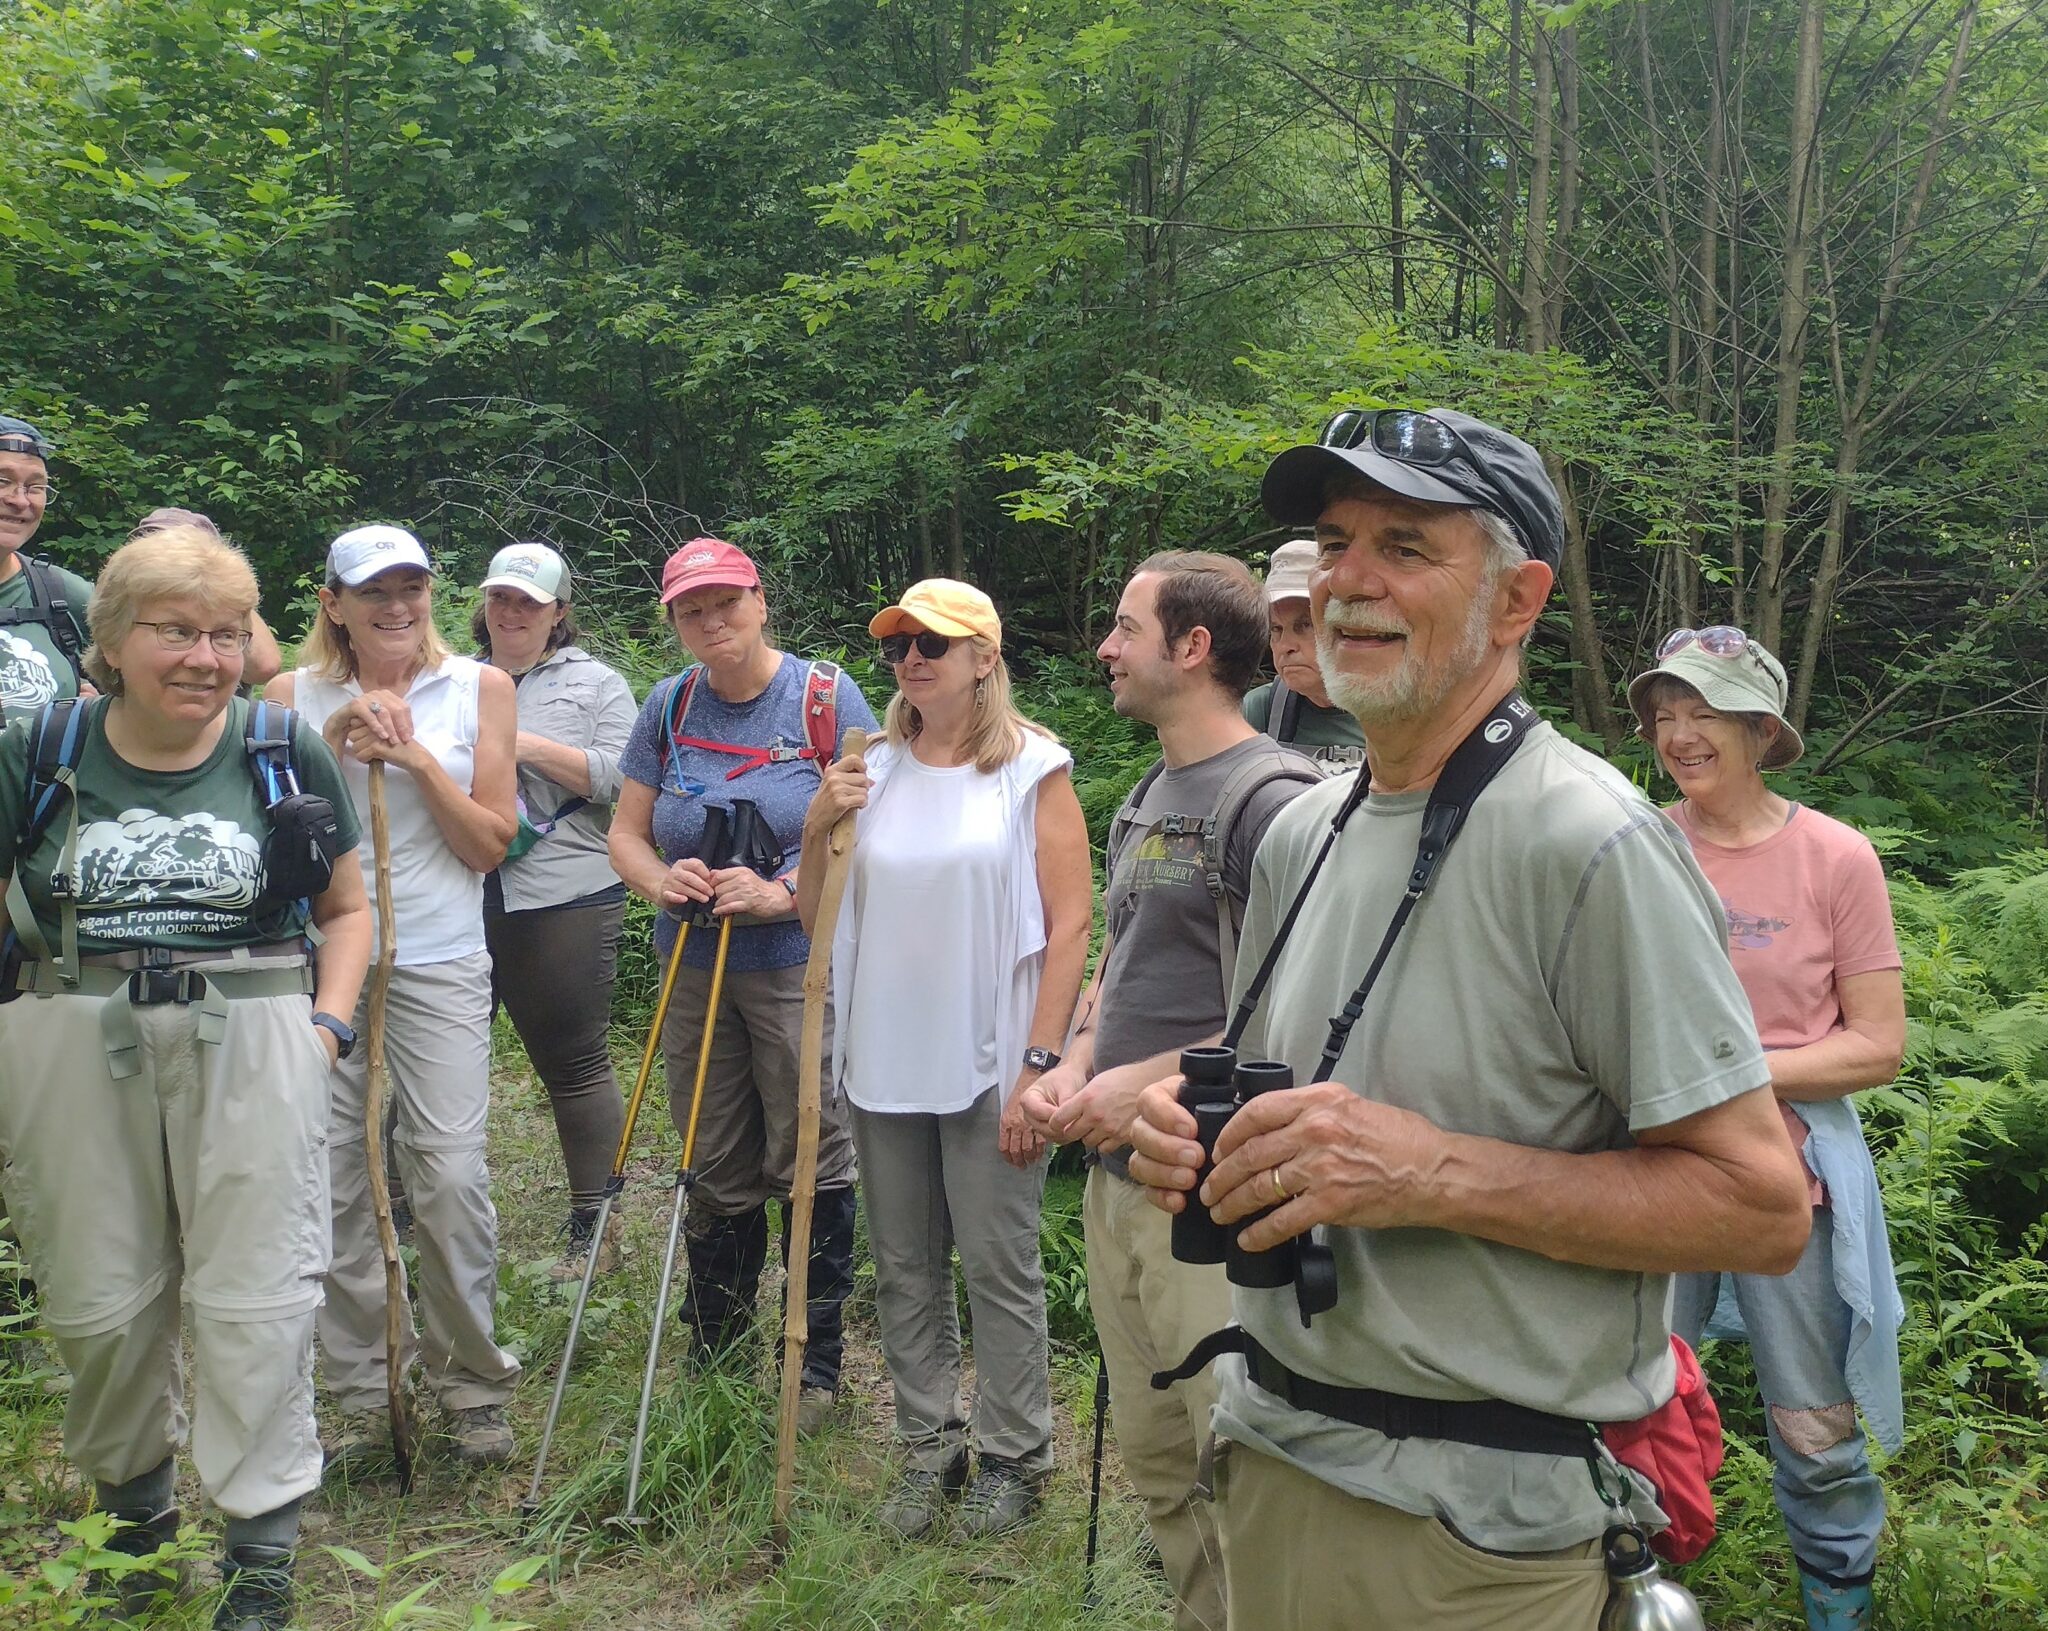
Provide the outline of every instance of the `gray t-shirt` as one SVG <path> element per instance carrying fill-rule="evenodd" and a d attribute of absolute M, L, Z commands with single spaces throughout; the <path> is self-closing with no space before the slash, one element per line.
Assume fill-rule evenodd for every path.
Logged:
<path fill-rule="evenodd" d="M 1222 1029 L 1227 1017 L 1216 906 L 1199 861 L 1201 822 L 1214 814 L 1230 775 L 1247 755 L 1268 751 L 1271 742 L 1256 736 L 1202 761 L 1160 770 L 1130 822 L 1113 825 L 1106 862 L 1105 927 L 1110 942 L 1103 968 L 1101 1010 L 1096 1025 L 1094 1067 L 1098 1072 L 1198 1042 Z M 1222 869 L 1223 886 L 1240 918 L 1249 890 L 1253 856 L 1273 819 L 1308 784 L 1281 779 L 1254 791 L 1227 836 Z M 1121 1177 L 1126 1171 L 1122 1154 L 1104 1157 L 1104 1166 Z M 1161 827 L 1176 814 L 1189 830 L 1168 834 Z"/>
<path fill-rule="evenodd" d="M 1482 798 L 1400 938 L 1333 1077 L 1369 1098 L 1420 1112 L 1442 1128 L 1544 1149 L 1593 1152 L 1631 1147 L 1633 1132 L 1674 1122 L 1769 1083 L 1748 1005 L 1729 962 L 1721 906 L 1679 833 L 1619 774 L 1545 725 L 1535 727 Z M 1441 1399 L 1494 1398 L 1589 1422 L 1636 1419 L 1660 1406 L 1673 1389 L 1669 1276 L 1586 1267 L 1449 1231 L 1331 1229 L 1340 1283 L 1339 1305 L 1303 1331 L 1289 1291 L 1233 1290 L 1239 1321 L 1294 1371 L 1328 1381 Z M 1291 1409 L 1246 1382 L 1241 1359 L 1223 1366 L 1217 1427 L 1355 1495 L 1447 1520 L 1470 1542 L 1504 1550 L 1551 1549 L 1599 1536 L 1606 1519 L 1584 1461 L 1382 1435 Z M 1241 1054 L 1288 1060 L 1304 1082 L 1316 1067 L 1329 1025 L 1370 963 L 1406 885 L 1427 793 L 1370 797 L 1348 825 L 1288 943 Z M 1315 788 L 1277 821 L 1258 857 L 1237 968 L 1240 989 L 1257 967 L 1349 784 Z"/>

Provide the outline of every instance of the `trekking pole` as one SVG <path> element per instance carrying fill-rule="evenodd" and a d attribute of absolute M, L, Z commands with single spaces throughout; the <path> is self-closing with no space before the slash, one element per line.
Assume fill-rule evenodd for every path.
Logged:
<path fill-rule="evenodd" d="M 644 1372 L 629 1466 L 626 1506 L 615 1522 L 637 1528 L 647 1522 L 636 1510 L 649 1416 L 677 1251 L 690 1191 L 694 1184 L 694 1148 L 719 1007 L 733 921 L 730 915 L 719 919 L 719 934 L 682 1155 L 675 1178 L 673 1207 Z"/>
<path fill-rule="evenodd" d="M 690 925 L 687 916 L 680 926 L 666 968 L 638 1075 L 627 1105 L 623 1129 L 600 1207 L 547 1414 L 529 1489 L 521 1504 L 528 1515 L 537 1510 L 544 1472 L 593 1283 L 601 1245 L 616 1199 L 622 1194 L 627 1157 L 665 1024 Z"/>
<path fill-rule="evenodd" d="M 805 976 L 797 1110 L 797 1141 L 788 1228 L 788 1265 L 785 1283 L 784 1352 L 780 1383 L 776 1487 L 769 1544 L 772 1556 L 780 1556 L 787 1546 L 789 1515 L 794 1493 L 797 1418 L 803 1359 L 808 1340 L 809 1244 L 814 1214 L 824 1068 L 823 1031 L 831 977 L 832 942 L 855 843 L 856 812 L 850 809 L 834 823 L 827 840 L 826 870 L 811 936 Z M 850 728 L 842 742 L 841 757 L 858 756 L 866 749 L 866 732 Z"/>
<path fill-rule="evenodd" d="M 1099 1520 L 1105 1432 L 1105 1420 L 1109 1403 L 1109 1382 L 1105 1357 L 1098 1342 L 1097 1360 L 1098 1364 L 1094 1393 L 1093 1432 L 1089 1510 L 1085 1549 L 1083 1607 L 1090 1612 L 1099 1606 L 1095 1578 L 1095 1568 L 1098 1552 Z"/>
<path fill-rule="evenodd" d="M 389 990 L 395 965 L 395 907 L 392 896 L 390 840 L 383 760 L 373 760 L 368 767 L 368 796 L 377 898 L 379 951 L 371 976 L 367 1029 L 366 1152 L 371 1198 L 385 1274 L 385 1322 L 388 1410 L 400 1494 L 409 1492 L 412 1481 L 411 1430 L 406 1411 L 402 1350 L 402 1321 L 406 1313 L 402 1270 L 383 1151 L 383 1113 L 386 1094 L 385 1044 Z"/>

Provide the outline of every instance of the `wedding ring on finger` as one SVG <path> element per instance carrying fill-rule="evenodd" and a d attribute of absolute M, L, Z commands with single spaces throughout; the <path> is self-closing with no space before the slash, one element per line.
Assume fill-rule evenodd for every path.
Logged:
<path fill-rule="evenodd" d="M 1291 1194 L 1284 1181 L 1279 1166 L 1268 1169 L 1267 1173 L 1273 1193 L 1273 1201 L 1275 1205 L 1281 1204 L 1291 1198 Z"/>

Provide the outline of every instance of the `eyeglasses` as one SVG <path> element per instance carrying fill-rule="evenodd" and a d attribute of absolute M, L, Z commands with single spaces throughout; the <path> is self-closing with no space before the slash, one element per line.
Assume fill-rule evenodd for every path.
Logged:
<path fill-rule="evenodd" d="M 1337 412 L 1326 422 L 1318 436 L 1318 445 L 1338 450 L 1353 450 L 1369 444 L 1385 457 L 1419 468 L 1434 469 L 1462 460 L 1481 478 L 1487 490 L 1486 508 L 1500 507 L 1532 558 L 1538 554 L 1535 541 L 1544 537 L 1549 529 L 1535 523 L 1491 465 L 1456 428 L 1426 412 L 1415 410 L 1374 410 L 1348 409 Z"/>
<path fill-rule="evenodd" d="M 180 623 L 137 620 L 134 626 L 153 629 L 159 648 L 173 652 L 193 650 L 203 636 L 218 656 L 233 656 L 245 654 L 253 638 L 253 631 L 242 628 L 221 628 L 202 630 L 194 626 Z"/>
<path fill-rule="evenodd" d="M 1699 629 L 1681 628 L 1670 633 L 1659 646 L 1656 655 L 1657 661 L 1663 662 L 1693 644 L 1709 655 L 1721 658 L 1737 658 L 1748 654 L 1752 643 L 1744 631 L 1734 626 L 1718 625 Z"/>
<path fill-rule="evenodd" d="M 0 480 L 0 499 L 17 491 L 27 498 L 46 502 L 56 494 L 55 484 L 39 479 L 34 480 L 8 481 Z"/>
<path fill-rule="evenodd" d="M 913 643 L 918 652 L 928 660 L 935 661 L 944 656 L 952 642 L 951 637 L 931 631 L 920 631 L 915 634 L 897 633 L 882 637 L 879 643 L 882 656 L 890 665 L 897 665 L 907 661 Z"/>

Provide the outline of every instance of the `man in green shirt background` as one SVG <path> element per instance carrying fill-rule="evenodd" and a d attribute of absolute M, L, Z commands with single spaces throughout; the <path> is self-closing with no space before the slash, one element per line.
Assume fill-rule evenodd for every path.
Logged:
<path fill-rule="evenodd" d="M 1346 711 L 1331 705 L 1321 673 L 1310 612 L 1309 583 L 1318 552 L 1312 539 L 1295 539 L 1280 546 L 1270 557 L 1264 588 L 1269 610 L 1269 643 L 1276 679 L 1247 693 L 1241 706 L 1245 719 L 1257 730 L 1308 753 L 1331 776 L 1356 767 L 1364 760 L 1364 736 L 1358 722 Z"/>
<path fill-rule="evenodd" d="M 40 525 L 52 492 L 47 469 L 54 446 L 28 422 L 0 413 L 0 723 L 17 713 L 32 712 L 47 702 L 79 694 L 78 658 L 88 641 L 84 626 L 92 585 L 74 575 L 46 563 L 27 561 L 23 552 Z"/>

